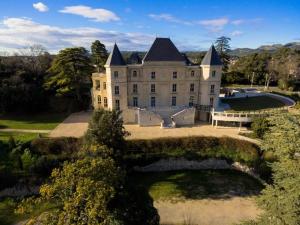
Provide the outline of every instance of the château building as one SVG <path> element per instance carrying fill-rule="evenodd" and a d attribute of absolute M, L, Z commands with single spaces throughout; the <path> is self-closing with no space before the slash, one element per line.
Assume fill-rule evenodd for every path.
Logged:
<path fill-rule="evenodd" d="M 191 63 L 185 55 L 179 52 L 177 48 L 169 38 L 157 38 L 142 60 L 137 53 L 133 53 L 126 63 L 116 43 L 114 46 L 105 65 L 105 72 L 101 73 L 93 73 L 92 77 L 93 85 L 92 93 L 93 105 L 95 109 L 102 108 L 110 110 L 112 109 L 121 110 L 123 119 L 125 123 L 139 124 L 141 126 L 148 126 L 157 125 L 172 126 L 189 125 L 194 124 L 196 120 L 208 121 L 210 114 L 210 110 L 218 105 L 218 98 L 220 90 L 221 77 L 222 73 L 222 64 L 218 54 L 213 45 L 207 52 L 200 65 Z"/>

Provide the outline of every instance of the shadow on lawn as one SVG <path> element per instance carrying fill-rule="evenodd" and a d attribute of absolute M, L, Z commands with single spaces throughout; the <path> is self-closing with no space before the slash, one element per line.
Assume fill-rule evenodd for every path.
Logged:
<path fill-rule="evenodd" d="M 230 170 L 189 170 L 191 171 L 183 170 L 185 171 L 180 171 L 141 173 L 136 173 L 133 177 L 135 178 L 137 185 L 143 186 L 147 189 L 154 200 L 173 199 L 193 199 L 195 200 L 207 198 L 214 199 L 226 199 L 237 196 L 242 197 L 258 195 L 263 188 L 263 185 L 255 179 L 248 175 L 238 171 Z"/>

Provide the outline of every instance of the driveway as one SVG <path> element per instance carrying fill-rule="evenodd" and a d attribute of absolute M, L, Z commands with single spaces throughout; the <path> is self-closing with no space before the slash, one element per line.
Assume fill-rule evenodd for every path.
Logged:
<path fill-rule="evenodd" d="M 69 116 L 60 124 L 54 129 L 50 132 L 49 137 L 82 137 L 86 131 L 88 127 L 88 123 L 91 117 L 92 113 L 91 111 L 84 111 L 80 112 L 74 113 Z"/>
<path fill-rule="evenodd" d="M 132 134 L 127 139 L 150 139 L 164 137 L 174 137 L 197 136 L 213 136 L 217 137 L 228 136 L 234 138 L 255 142 L 255 140 L 242 136 L 238 135 L 239 132 L 237 128 L 219 127 L 217 128 L 205 123 L 201 123 L 193 126 L 167 129 L 162 129 L 158 126 L 148 127 L 140 127 L 137 125 L 124 125 L 125 129 Z M 91 117 L 92 112 L 88 111 L 89 112 L 83 112 L 73 113 L 60 124 L 56 128 L 50 132 L 49 137 L 82 137 L 86 131 L 88 127 L 88 123 Z"/>

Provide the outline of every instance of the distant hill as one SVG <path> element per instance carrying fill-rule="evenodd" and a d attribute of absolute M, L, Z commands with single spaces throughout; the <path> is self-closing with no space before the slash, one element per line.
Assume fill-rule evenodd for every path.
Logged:
<path fill-rule="evenodd" d="M 238 48 L 231 50 L 230 54 L 233 56 L 239 56 L 237 57 L 244 56 L 249 54 L 258 53 L 264 51 L 268 51 L 272 52 L 277 50 L 278 49 L 282 47 L 285 47 L 293 49 L 300 50 L 300 42 L 292 42 L 284 45 L 280 44 L 268 45 L 263 45 L 258 48 L 254 49 L 248 48 Z"/>
<path fill-rule="evenodd" d="M 257 53 L 264 51 L 268 51 L 273 52 L 282 47 L 286 47 L 288 48 L 300 50 L 300 42 L 292 42 L 285 44 L 263 45 L 255 49 L 249 48 L 237 48 L 230 51 L 230 55 L 238 57 L 245 56 L 250 54 Z M 201 61 L 204 56 L 206 52 L 207 51 L 185 51 L 181 53 L 185 53 L 192 62 L 201 62 Z M 122 54 L 125 60 L 129 57 L 132 52 L 133 51 L 122 51 Z M 139 56 L 142 58 L 145 56 L 146 52 L 140 51 L 138 51 Z"/>

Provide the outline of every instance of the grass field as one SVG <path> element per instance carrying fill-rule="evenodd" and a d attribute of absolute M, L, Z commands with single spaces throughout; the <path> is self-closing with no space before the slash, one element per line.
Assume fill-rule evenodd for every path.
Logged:
<path fill-rule="evenodd" d="M 39 215 L 43 212 L 55 208 L 55 205 L 51 204 L 47 203 L 49 202 L 42 203 L 36 207 L 34 207 L 32 212 L 29 214 L 24 214 L 20 215 L 15 213 L 15 209 L 16 209 L 18 205 L 17 201 L 10 198 L 7 198 L 0 201 L 0 224 L 3 225 L 13 225 L 17 223 L 25 220 Z"/>
<path fill-rule="evenodd" d="M 43 113 L 45 114 L 29 115 L 4 115 L 0 116 L 0 129 L 6 128 L 13 129 L 21 129 L 42 130 L 52 130 L 67 117 L 67 113 Z"/>
<path fill-rule="evenodd" d="M 176 171 L 164 172 L 142 173 L 138 173 L 133 176 L 136 184 L 144 187 L 149 193 L 154 200 L 179 200 L 213 198 L 225 198 L 235 196 L 249 196 L 258 194 L 263 187 L 258 181 L 248 175 L 238 171 L 230 170 L 192 170 L 190 171 Z"/>
<path fill-rule="evenodd" d="M 279 100 L 276 99 L 268 96 L 259 96 L 255 97 L 242 98 L 230 99 L 222 99 L 222 103 L 228 104 L 230 106 L 231 110 L 238 111 L 250 111 L 267 109 L 272 108 L 276 108 L 285 106 L 285 104 Z"/>
<path fill-rule="evenodd" d="M 29 133 L 13 132 L 1 132 L 0 130 L 0 141 L 4 141 L 4 142 L 8 141 L 10 137 L 12 137 L 17 141 L 25 142 L 30 141 L 38 137 L 38 134 L 36 133 Z"/>

